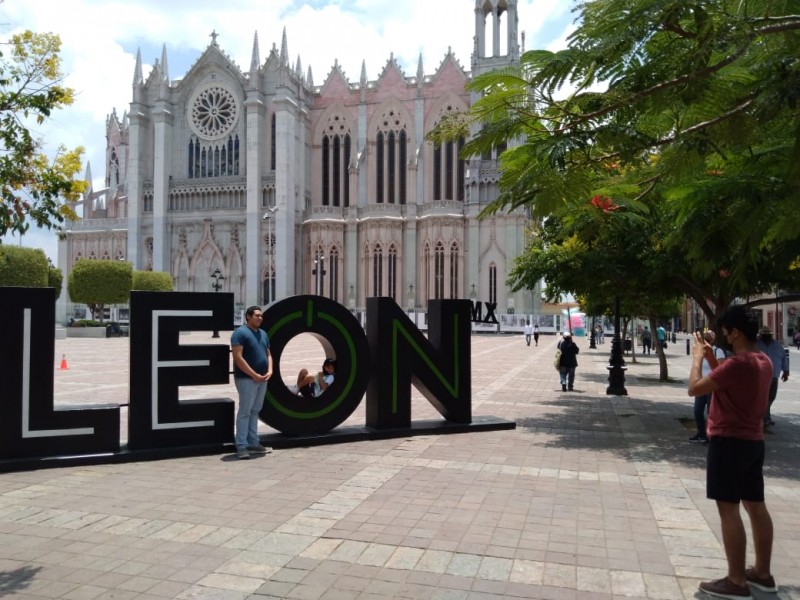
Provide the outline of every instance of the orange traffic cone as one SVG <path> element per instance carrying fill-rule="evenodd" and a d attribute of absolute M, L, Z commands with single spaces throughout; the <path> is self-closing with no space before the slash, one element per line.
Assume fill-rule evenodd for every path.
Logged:
<path fill-rule="evenodd" d="M 60 364 L 59 370 L 68 370 L 67 359 L 66 361 L 65 354 L 62 354 L 62 358 Z"/>

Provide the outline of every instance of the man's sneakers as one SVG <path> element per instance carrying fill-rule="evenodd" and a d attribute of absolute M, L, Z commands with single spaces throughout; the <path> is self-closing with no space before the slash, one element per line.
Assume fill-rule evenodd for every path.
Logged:
<path fill-rule="evenodd" d="M 747 584 L 742 586 L 736 584 L 727 577 L 714 581 L 700 583 L 699 589 L 707 594 L 715 597 L 724 598 L 735 600 L 742 600 L 753 599 L 750 590 L 750 586 L 767 593 L 775 593 L 779 590 L 773 576 L 761 577 L 756 574 L 755 569 L 753 567 L 746 569 L 745 574 Z"/>
<path fill-rule="evenodd" d="M 246 447 L 240 447 L 236 449 L 236 457 L 241 460 L 250 459 L 252 455 L 264 455 L 272 452 L 272 448 L 263 446 L 260 443 L 253 446 Z"/>
<path fill-rule="evenodd" d="M 709 595 L 720 598 L 724 598 L 734 600 L 752 600 L 752 596 L 748 585 L 739 586 L 733 582 L 727 577 L 714 581 L 699 583 L 699 589 Z"/>
<path fill-rule="evenodd" d="M 259 443 L 254 446 L 249 446 L 246 450 L 251 454 L 267 454 L 272 452 L 272 448 L 263 446 Z"/>
<path fill-rule="evenodd" d="M 756 573 L 753 567 L 746 569 L 745 576 L 748 583 L 750 585 L 761 591 L 772 593 L 776 593 L 778 590 L 774 577 L 770 575 L 766 577 L 759 577 Z"/>
<path fill-rule="evenodd" d="M 693 443 L 706 443 L 708 442 L 708 438 L 704 435 L 698 433 L 688 438 L 688 442 L 689 441 Z"/>

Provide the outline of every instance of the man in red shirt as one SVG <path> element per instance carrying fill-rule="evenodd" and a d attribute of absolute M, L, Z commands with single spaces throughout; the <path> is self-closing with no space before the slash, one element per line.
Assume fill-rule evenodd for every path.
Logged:
<path fill-rule="evenodd" d="M 772 367 L 768 357 L 756 349 L 758 320 L 753 312 L 740 306 L 731 306 L 717 322 L 728 347 L 732 348 L 736 355 L 718 364 L 711 347 L 700 334 L 696 334 L 688 391 L 690 397 L 713 393 L 707 425 L 709 441 L 707 464 L 707 497 L 716 501 L 721 523 L 722 539 L 728 565 L 728 573 L 725 578 L 700 584 L 700 590 L 712 596 L 734 599 L 752 597 L 749 585 L 765 592 L 777 592 L 777 587 L 770 571 L 770 565 L 773 540 L 773 524 L 764 500 L 763 462 L 765 453 L 763 423 L 772 376 Z M 747 538 L 739 507 L 741 501 L 750 518 L 756 559 L 754 567 L 745 568 Z M 705 357 L 713 369 L 705 378 L 701 373 L 701 365 Z"/>

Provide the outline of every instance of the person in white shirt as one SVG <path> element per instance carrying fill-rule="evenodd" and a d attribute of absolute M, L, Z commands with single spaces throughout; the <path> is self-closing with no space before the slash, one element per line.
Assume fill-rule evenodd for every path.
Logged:
<path fill-rule="evenodd" d="M 326 358 L 323 363 L 321 371 L 316 374 L 310 374 L 306 368 L 302 369 L 298 375 L 297 386 L 299 394 L 309 399 L 315 398 L 319 396 L 333 383 L 336 369 L 336 360 L 331 358 Z"/>
<path fill-rule="evenodd" d="M 533 333 L 533 327 L 530 322 L 531 321 L 527 321 L 524 329 L 524 333 L 527 346 L 530 346 Z"/>

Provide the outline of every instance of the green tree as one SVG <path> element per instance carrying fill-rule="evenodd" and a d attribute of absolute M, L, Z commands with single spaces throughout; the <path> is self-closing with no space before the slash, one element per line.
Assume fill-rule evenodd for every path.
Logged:
<path fill-rule="evenodd" d="M 55 288 L 55 297 L 57 301 L 62 293 L 63 283 L 63 279 L 64 279 L 62 271 L 56 267 L 48 260 L 48 286 Z"/>
<path fill-rule="evenodd" d="M 104 309 L 106 305 L 124 303 L 129 300 L 132 283 L 132 265 L 127 262 L 117 261 L 80 259 L 75 264 L 68 278 L 68 293 L 71 301 L 88 305 L 94 319 L 98 316 L 101 324 L 104 320 Z"/>
<path fill-rule="evenodd" d="M 32 222 L 38 227 L 52 228 L 67 219 L 78 218 L 68 202 L 78 201 L 88 182 L 74 179 L 80 170 L 83 148 L 79 147 L 70 151 L 61 145 L 52 161 L 42 152 L 43 142 L 32 135 L 31 125 L 39 126 L 51 115 L 52 111 L 73 104 L 73 90 L 61 85 L 60 38 L 53 34 L 38 34 L 27 31 L 13 36 L 0 50 L 0 236 L 10 232 L 25 233 Z"/>
<path fill-rule="evenodd" d="M 0 286 L 35 287 L 48 287 L 49 266 L 44 250 L 5 245 L 0 245 Z"/>
<path fill-rule="evenodd" d="M 669 273 L 666 285 L 695 299 L 712 320 L 734 299 L 782 289 L 796 289 L 800 280 L 800 229 L 795 225 L 800 201 L 800 113 L 796 110 L 800 91 L 800 16 L 795 2 L 752 1 L 731 3 L 723 0 L 692 2 L 652 0 L 594 0 L 578 3 L 579 25 L 563 51 L 527 51 L 518 65 L 474 78 L 469 88 L 482 96 L 469 113 L 446 120 L 431 137 L 436 141 L 480 130 L 464 149 L 465 155 L 477 155 L 504 142 L 512 142 L 502 156 L 501 196 L 484 213 L 526 205 L 537 218 L 566 214 L 600 196 L 624 210 L 612 211 L 605 225 L 635 217 L 651 236 L 651 248 Z M 644 266 L 625 263 L 625 278 L 636 278 Z"/>
<path fill-rule="evenodd" d="M 171 276 L 168 272 L 154 271 L 138 271 L 133 271 L 132 290 L 153 291 L 173 291 L 173 281 Z"/>

